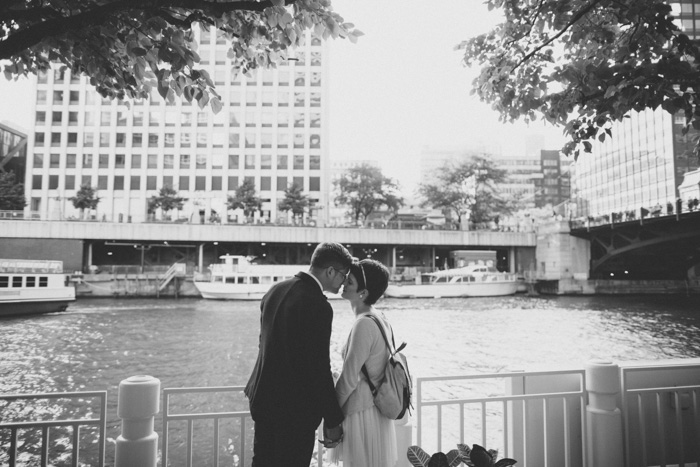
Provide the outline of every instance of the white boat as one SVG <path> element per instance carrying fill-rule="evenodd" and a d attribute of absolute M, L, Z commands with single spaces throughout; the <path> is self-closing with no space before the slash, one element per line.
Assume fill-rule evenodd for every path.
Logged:
<path fill-rule="evenodd" d="M 516 294 L 518 286 L 517 274 L 503 273 L 484 265 L 470 265 L 464 267 L 437 271 L 432 273 L 423 274 L 417 277 L 415 284 L 390 284 L 385 293 L 385 297 L 396 298 L 439 298 L 504 296 Z"/>
<path fill-rule="evenodd" d="M 194 284 L 204 299 L 233 300 L 260 300 L 273 284 L 292 277 L 301 271 L 308 271 L 309 265 L 283 265 L 253 264 L 246 256 L 230 255 L 220 256 L 222 263 L 214 264 L 209 267 L 210 272 L 209 280 L 205 281 L 194 280 Z M 327 294 L 328 298 L 341 298 L 336 294 Z"/>
<path fill-rule="evenodd" d="M 75 288 L 67 283 L 66 276 L 63 272 L 63 261 L 43 260 L 32 260 L 0 259 L 0 317 L 46 313 L 64 311 L 71 302 L 75 301 Z"/>

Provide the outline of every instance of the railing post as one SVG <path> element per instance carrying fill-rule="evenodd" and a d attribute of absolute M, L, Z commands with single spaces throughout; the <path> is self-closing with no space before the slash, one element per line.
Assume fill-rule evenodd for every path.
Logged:
<path fill-rule="evenodd" d="M 412 430 L 412 426 L 408 412 L 407 411 L 403 418 L 395 421 L 395 429 L 398 460 L 397 459 L 396 467 L 410 467 L 407 456 L 408 449 L 413 443 L 412 439 L 413 435 Z"/>
<path fill-rule="evenodd" d="M 585 368 L 586 378 L 586 389 L 588 393 L 588 404 L 586 408 L 587 426 L 586 446 L 587 452 L 587 466 L 592 467 L 618 467 L 624 465 L 624 453 L 621 410 L 617 406 L 617 402 L 620 392 L 620 378 L 618 365 L 608 362 L 595 361 L 587 364 Z"/>
<path fill-rule="evenodd" d="M 150 376 L 132 376 L 120 382 L 118 397 L 118 416 L 122 421 L 122 431 L 116 442 L 115 467 L 157 467 L 157 454 L 158 436 L 154 429 L 154 417 L 159 411 L 160 380 Z"/>

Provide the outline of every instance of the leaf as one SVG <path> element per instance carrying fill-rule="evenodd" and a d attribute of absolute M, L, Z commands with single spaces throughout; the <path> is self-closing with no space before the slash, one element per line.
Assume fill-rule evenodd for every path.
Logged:
<path fill-rule="evenodd" d="M 221 101 L 217 98 L 214 98 L 210 100 L 210 104 L 213 112 L 215 113 L 213 114 L 218 114 L 222 109 L 222 105 Z"/>
<path fill-rule="evenodd" d="M 131 51 L 135 56 L 139 57 L 144 56 L 148 53 L 147 50 L 141 47 L 134 47 Z"/>
<path fill-rule="evenodd" d="M 509 458 L 504 458 L 500 460 L 495 464 L 495 467 L 508 467 L 517 463 L 517 461 L 513 459 Z"/>
<path fill-rule="evenodd" d="M 456 467 L 462 463 L 462 457 L 460 453 L 460 452 L 456 449 L 450 451 L 446 454 L 449 467 Z"/>
<path fill-rule="evenodd" d="M 414 467 L 427 467 L 430 457 L 423 449 L 419 447 L 414 445 L 409 447 L 407 451 L 407 457 L 408 459 Z"/>
<path fill-rule="evenodd" d="M 490 467 L 493 463 L 493 459 L 491 455 L 486 451 L 486 449 L 478 445 L 474 444 L 471 451 L 470 455 L 470 459 L 473 463 L 475 467 Z"/>
<path fill-rule="evenodd" d="M 284 7 L 285 5 L 285 0 L 270 0 L 273 6 L 277 6 Z"/>

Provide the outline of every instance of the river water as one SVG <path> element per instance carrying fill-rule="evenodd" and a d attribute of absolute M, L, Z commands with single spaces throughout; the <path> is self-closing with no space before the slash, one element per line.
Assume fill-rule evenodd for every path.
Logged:
<path fill-rule="evenodd" d="M 116 418 L 116 396 L 119 382 L 129 376 L 146 374 L 160 378 L 163 388 L 244 385 L 251 370 L 257 353 L 259 315 L 258 302 L 229 302 L 198 299 L 80 299 L 63 313 L 0 320 L 0 394 L 108 390 L 108 431 L 113 439 L 119 432 L 119 422 Z M 633 361 L 691 357 L 700 357 L 700 306 L 697 297 L 531 297 L 518 295 L 499 298 L 382 300 L 378 305 L 391 322 L 398 341 L 405 340 L 408 344 L 405 350 L 413 377 L 457 375 L 557 368 L 579 368 L 591 360 Z M 340 369 L 340 353 L 354 318 L 348 304 L 341 300 L 332 300 L 335 311 L 331 349 L 334 369 Z M 0 404 L 0 419 L 19 418 L 23 411 Z M 235 410 L 246 409 L 245 400 L 232 402 Z"/>

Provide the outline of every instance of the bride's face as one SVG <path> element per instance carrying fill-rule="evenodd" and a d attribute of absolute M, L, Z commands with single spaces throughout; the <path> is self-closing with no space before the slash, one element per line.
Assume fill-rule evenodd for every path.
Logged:
<path fill-rule="evenodd" d="M 344 283 L 343 290 L 341 296 L 345 299 L 351 301 L 355 300 L 360 299 L 358 288 L 358 283 L 356 278 L 353 273 L 350 273 Z"/>

